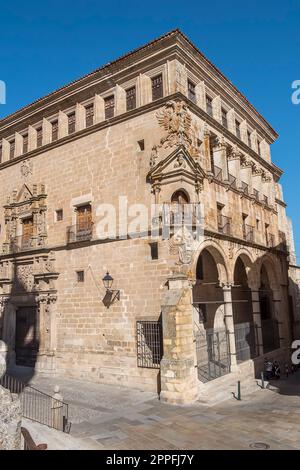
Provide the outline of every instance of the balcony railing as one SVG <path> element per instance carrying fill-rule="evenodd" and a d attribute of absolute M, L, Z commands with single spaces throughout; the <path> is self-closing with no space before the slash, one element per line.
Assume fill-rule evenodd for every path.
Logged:
<path fill-rule="evenodd" d="M 222 181 L 223 179 L 223 173 L 221 168 L 215 165 L 214 164 L 213 169 L 214 175 L 217 180 Z"/>
<path fill-rule="evenodd" d="M 180 227 L 184 225 L 189 226 L 194 226 L 201 221 L 200 207 L 200 203 L 188 203 L 184 204 L 170 203 L 164 203 L 162 211 L 160 215 L 160 220 L 164 226 L 176 227 Z"/>
<path fill-rule="evenodd" d="M 248 242 L 253 242 L 254 240 L 254 227 L 246 224 L 244 224 L 243 227 L 243 239 L 247 241 Z"/>
<path fill-rule="evenodd" d="M 226 235 L 231 235 L 231 218 L 223 215 L 219 215 L 218 218 L 218 232 L 223 234 Z"/>
<path fill-rule="evenodd" d="M 268 197 L 265 195 L 263 195 L 263 201 L 267 206 L 269 202 L 269 201 Z"/>
<path fill-rule="evenodd" d="M 75 225 L 67 227 L 67 243 L 71 243 L 91 240 L 93 235 L 93 226 L 91 223 L 87 223 L 89 224 L 79 226 Z"/>
<path fill-rule="evenodd" d="M 257 202 L 258 200 L 259 202 L 259 191 L 255 189 L 253 189 L 253 196 Z"/>
<path fill-rule="evenodd" d="M 273 248 L 274 246 L 275 248 L 275 237 L 274 235 L 270 233 L 266 233 L 266 243 L 267 247 Z"/>
<path fill-rule="evenodd" d="M 244 194 L 249 195 L 249 185 L 245 182 L 242 181 L 241 184 L 242 192 L 243 190 Z"/>
<path fill-rule="evenodd" d="M 17 236 L 10 240 L 7 244 L 9 253 L 17 253 L 25 251 L 31 250 L 37 247 L 37 242 L 36 238 L 30 238 L 22 236 Z"/>
<path fill-rule="evenodd" d="M 228 178 L 230 186 L 231 187 L 236 189 L 237 187 L 236 181 L 236 177 L 232 176 L 234 175 L 228 174 Z"/>

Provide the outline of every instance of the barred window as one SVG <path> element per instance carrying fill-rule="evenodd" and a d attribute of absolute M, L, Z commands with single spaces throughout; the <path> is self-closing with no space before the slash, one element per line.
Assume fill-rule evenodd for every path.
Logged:
<path fill-rule="evenodd" d="M 210 96 L 206 95 L 206 111 L 211 117 L 213 116 L 212 99 Z"/>
<path fill-rule="evenodd" d="M 28 151 L 28 134 L 24 134 L 26 135 L 23 135 L 23 153 L 27 153 Z"/>
<path fill-rule="evenodd" d="M 75 132 L 75 121 L 76 119 L 75 112 L 74 112 L 68 115 L 68 133 L 71 134 Z"/>
<path fill-rule="evenodd" d="M 188 98 L 195 103 L 196 103 L 196 99 L 195 84 L 188 80 Z"/>
<path fill-rule="evenodd" d="M 161 321 L 137 321 L 136 327 L 137 329 L 137 363 L 138 367 L 147 368 L 159 368 L 163 353 L 162 336 L 162 328 Z"/>
<path fill-rule="evenodd" d="M 52 122 L 52 141 L 56 141 L 58 138 L 58 120 L 56 120 Z"/>
<path fill-rule="evenodd" d="M 86 127 L 92 126 L 94 123 L 94 106 L 95 105 L 91 104 L 85 107 L 86 114 Z"/>
<path fill-rule="evenodd" d="M 162 74 L 161 74 L 152 78 L 152 100 L 154 101 L 163 97 L 163 79 Z"/>
<path fill-rule="evenodd" d="M 126 110 L 129 111 L 136 108 L 136 88 L 135 86 L 126 90 Z"/>
<path fill-rule="evenodd" d="M 42 142 L 43 134 L 42 127 L 40 127 L 36 129 L 37 135 L 37 146 L 38 148 L 42 146 Z"/>
<path fill-rule="evenodd" d="M 251 149 L 251 133 L 248 129 L 247 133 L 248 145 Z"/>
<path fill-rule="evenodd" d="M 113 95 L 106 98 L 105 98 L 104 102 L 105 106 L 105 119 L 108 119 L 114 117 L 114 110 L 115 102 L 114 97 Z"/>
<path fill-rule="evenodd" d="M 2 153 L 3 151 L 2 144 L 0 144 L 0 164 L 2 161 Z"/>
<path fill-rule="evenodd" d="M 13 159 L 15 155 L 15 140 L 11 140 L 13 141 L 10 141 L 10 149 L 9 156 L 10 154 L 10 159 Z"/>

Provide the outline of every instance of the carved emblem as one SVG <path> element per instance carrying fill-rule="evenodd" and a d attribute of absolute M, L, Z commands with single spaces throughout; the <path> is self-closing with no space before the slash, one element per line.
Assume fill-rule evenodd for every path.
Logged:
<path fill-rule="evenodd" d="M 21 166 L 21 173 L 24 178 L 28 178 L 27 177 L 32 174 L 33 166 L 32 168 L 32 163 L 29 159 L 24 161 L 23 162 Z"/>
<path fill-rule="evenodd" d="M 174 164 L 174 168 L 186 168 L 186 163 L 184 158 L 182 154 L 178 155 L 176 162 Z"/>
<path fill-rule="evenodd" d="M 174 235 L 173 240 L 173 247 L 177 246 L 178 250 L 178 255 L 179 261 L 175 264 L 180 265 L 186 265 L 190 264 L 192 260 L 193 250 L 194 238 L 191 232 L 185 227 L 183 227 Z"/>
<path fill-rule="evenodd" d="M 17 268 L 17 282 L 22 289 L 28 292 L 32 291 L 34 286 L 33 267 L 32 265 L 19 265 Z"/>

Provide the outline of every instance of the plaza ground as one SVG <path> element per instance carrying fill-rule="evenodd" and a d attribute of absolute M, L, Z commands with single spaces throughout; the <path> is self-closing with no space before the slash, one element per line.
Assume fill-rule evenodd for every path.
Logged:
<path fill-rule="evenodd" d="M 280 449 L 291 450 L 300 449 L 300 371 L 294 375 L 271 383 L 271 389 L 262 390 L 258 387 L 257 392 L 244 396 L 241 401 L 232 398 L 216 405 L 209 407 L 199 403 L 189 406 L 173 406 L 160 402 L 155 394 L 116 386 L 104 385 L 66 379 L 37 377 L 31 381 L 37 388 L 51 394 L 55 384 L 60 385 L 64 399 L 69 405 L 70 419 L 72 423 L 70 436 L 27 421 L 28 426 L 39 442 L 47 440 L 50 449 L 115 449 L 119 450 L 162 449 L 170 450 L 183 449 L 248 449 L 256 443 L 264 443 L 272 450 Z"/>

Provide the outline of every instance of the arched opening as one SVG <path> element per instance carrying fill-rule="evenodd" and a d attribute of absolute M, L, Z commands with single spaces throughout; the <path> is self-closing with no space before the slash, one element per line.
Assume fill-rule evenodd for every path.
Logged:
<path fill-rule="evenodd" d="M 252 300 L 251 290 L 248 284 L 248 278 L 245 264 L 239 255 L 236 262 L 234 272 L 234 286 L 232 289 L 233 315 L 235 338 L 237 362 L 239 363 L 248 360 L 257 356 L 256 339 L 255 328 L 253 319 Z"/>
<path fill-rule="evenodd" d="M 230 370 L 230 360 L 228 340 L 228 336 L 225 324 L 224 299 L 223 291 L 219 284 L 219 272 L 217 263 L 213 255 L 208 249 L 204 249 L 201 253 L 198 259 L 196 269 L 196 283 L 193 289 L 193 296 L 196 344 L 198 375 L 199 380 L 203 382 L 209 381 L 228 373 Z"/>
<path fill-rule="evenodd" d="M 181 189 L 174 192 L 171 198 L 171 203 L 183 205 L 181 204 L 187 204 L 191 201 L 190 200 L 188 193 L 185 190 Z"/>
<path fill-rule="evenodd" d="M 259 296 L 261 320 L 263 347 L 264 354 L 280 347 L 279 328 L 278 322 L 275 316 L 273 294 L 270 283 L 270 277 L 266 268 L 265 264 L 263 264 L 260 271 L 260 279 L 261 279 L 259 291 Z"/>

